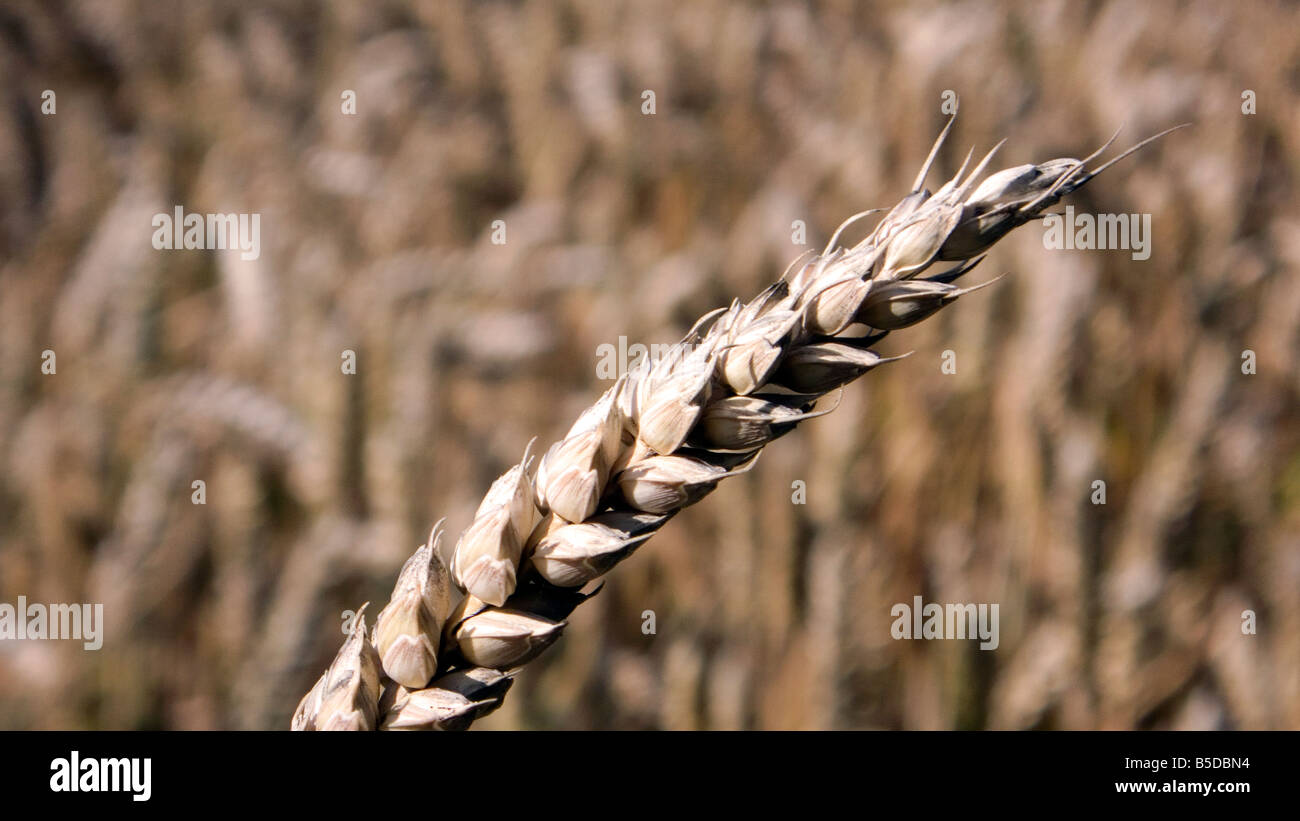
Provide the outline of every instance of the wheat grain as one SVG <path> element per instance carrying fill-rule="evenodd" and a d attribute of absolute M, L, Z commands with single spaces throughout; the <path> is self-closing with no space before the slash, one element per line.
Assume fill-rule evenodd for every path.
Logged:
<path fill-rule="evenodd" d="M 447 616 L 448 576 L 437 554 L 437 531 L 408 562 L 370 639 L 360 622 L 329 669 L 297 708 L 293 729 L 462 729 L 500 704 L 511 681 L 508 675 L 557 641 L 573 608 L 588 596 L 578 591 L 634 551 L 678 511 L 708 495 L 721 480 L 751 468 L 765 445 L 814 415 L 816 401 L 882 363 L 891 362 L 868 349 L 888 333 L 915 324 L 973 290 L 951 284 L 978 264 L 984 251 L 1009 231 L 1035 218 L 1115 162 L 1168 132 L 1147 139 L 1096 169 L 1086 167 L 1116 139 L 1083 160 L 1060 159 L 998 171 L 976 185 L 1001 143 L 967 173 L 970 154 L 955 176 L 932 193 L 922 187 L 952 124 L 950 120 L 932 148 L 909 194 L 884 216 L 867 237 L 849 249 L 836 244 L 846 227 L 876 210 L 855 215 L 839 227 L 825 248 L 748 303 L 736 303 L 703 317 L 670 354 L 656 363 L 644 359 L 581 416 L 567 435 L 544 454 L 533 480 L 528 455 L 495 482 L 454 552 L 449 578 L 467 594 Z M 936 261 L 957 262 L 956 266 L 922 277 Z M 866 335 L 846 335 L 851 328 L 864 328 Z"/>

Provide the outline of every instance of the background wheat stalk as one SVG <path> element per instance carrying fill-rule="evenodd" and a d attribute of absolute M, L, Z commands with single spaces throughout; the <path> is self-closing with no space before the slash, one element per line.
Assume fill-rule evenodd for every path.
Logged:
<path fill-rule="evenodd" d="M 962 288 L 953 283 L 980 263 L 986 250 L 1013 229 L 1036 218 L 1114 163 L 1168 132 L 1151 137 L 1097 168 L 1088 167 L 1116 138 L 1083 160 L 1065 158 L 1007 168 L 982 178 L 1001 142 L 970 169 L 970 153 L 955 176 L 932 193 L 922 186 L 952 125 L 950 121 L 933 146 L 909 194 L 885 214 L 867 237 L 851 247 L 838 245 L 846 228 L 881 209 L 856 214 L 840 225 L 821 254 L 796 260 L 779 281 L 745 304 L 738 301 L 701 318 L 681 342 L 659 361 L 641 360 L 580 417 L 566 436 L 535 460 L 531 443 L 520 462 L 495 481 L 445 567 L 440 557 L 441 522 L 404 565 L 391 598 L 368 633 L 363 608 L 337 657 L 296 708 L 292 729 L 462 729 L 499 706 L 511 683 L 511 674 L 559 639 L 569 613 L 591 594 L 581 590 L 639 547 L 680 510 L 706 496 L 726 477 L 749 470 L 765 445 L 814 415 L 820 399 L 888 360 L 869 348 L 890 332 L 916 324 L 980 285 Z M 452 584 L 465 595 L 453 606 Z"/>

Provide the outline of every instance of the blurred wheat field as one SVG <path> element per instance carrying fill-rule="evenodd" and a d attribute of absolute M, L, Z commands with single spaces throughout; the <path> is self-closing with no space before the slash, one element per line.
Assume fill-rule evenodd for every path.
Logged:
<path fill-rule="evenodd" d="M 756 468 L 681 515 L 606 579 L 602 592 L 574 613 L 563 639 L 526 670 L 485 728 L 1300 729 L 1300 207 L 1300 8 L 1274 3 L 1028 3 L 466 2 L 282 3 L 17 2 L 0 11 L 0 354 L 0 601 L 104 602 L 104 649 L 68 642 L 0 641 L 0 729 L 280 728 L 342 641 L 340 613 L 387 597 L 403 560 L 443 515 L 452 535 L 467 526 L 484 491 L 535 435 L 552 441 L 607 387 L 595 370 L 601 344 L 675 342 L 698 315 L 755 293 L 854 212 L 897 202 L 945 121 L 944 92 L 960 98 L 960 116 L 931 181 L 1007 136 L 999 166 L 1088 154 L 1123 124 L 1120 146 L 1183 121 L 1193 124 L 1111 170 L 1072 201 L 1078 211 L 1152 214 L 1152 253 L 1048 250 L 1032 224 L 1000 242 L 974 278 L 1012 275 L 879 348 L 913 355 L 851 385 L 837 411 L 772 444 Z M 179 205 L 192 212 L 261 213 L 261 256 L 152 248 L 150 219 Z M 925 601 L 1001 603 L 1001 645 L 892 639 L 892 604 Z M 794 220 L 807 223 L 807 246 L 791 242 Z M 41 113 L 43 90 L 57 92 L 57 113 Z M 1245 610 L 1258 614 L 1258 634 L 1242 635 Z M 57 353 L 57 374 L 41 373 L 43 351 Z M 356 352 L 357 374 L 341 373 L 342 352 Z M 343 91 L 355 91 L 356 115 L 341 112 Z"/>

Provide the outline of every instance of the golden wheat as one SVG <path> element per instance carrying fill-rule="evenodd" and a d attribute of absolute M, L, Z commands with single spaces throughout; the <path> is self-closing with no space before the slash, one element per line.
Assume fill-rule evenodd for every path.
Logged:
<path fill-rule="evenodd" d="M 1083 160 L 1066 158 L 1008 168 L 981 179 L 1001 142 L 968 172 L 970 153 L 955 176 L 932 193 L 922 186 L 952 125 L 950 121 L 933 146 L 909 194 L 883 216 L 867 237 L 849 248 L 837 244 L 846 228 L 877 210 L 853 215 L 838 228 L 821 254 L 795 262 L 782 278 L 752 300 L 709 313 L 659 361 L 643 358 L 578 419 L 566 436 L 546 450 L 534 470 L 530 444 L 521 461 L 494 483 L 455 548 L 449 573 L 439 556 L 440 527 L 408 561 L 370 636 L 362 616 L 331 666 L 297 707 L 293 729 L 462 729 L 500 704 L 511 682 L 509 675 L 558 640 L 568 614 L 588 596 L 580 591 L 633 552 L 680 510 L 709 494 L 721 480 L 751 468 L 764 446 L 812 416 L 818 400 L 889 360 L 869 349 L 887 333 L 915 324 L 983 285 L 963 289 L 952 283 L 978 265 L 987 249 L 1014 228 L 1029 222 L 1115 162 L 1165 134 L 1153 136 L 1095 169 L 1087 168 L 1116 138 Z M 451 607 L 451 583 L 465 595 Z M 936 262 L 956 263 L 931 273 Z"/>

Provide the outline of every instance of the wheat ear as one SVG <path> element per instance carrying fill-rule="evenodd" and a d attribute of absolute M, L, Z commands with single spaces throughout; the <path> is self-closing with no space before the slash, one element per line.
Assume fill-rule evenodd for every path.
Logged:
<path fill-rule="evenodd" d="M 1116 161 L 1167 133 L 1151 137 L 1097 169 L 1087 167 L 1115 138 L 1085 160 L 1059 159 L 1001 170 L 976 185 L 1001 143 L 967 173 L 971 154 L 954 177 L 932 194 L 922 186 L 952 124 L 951 119 L 937 139 L 909 194 L 884 216 L 866 238 L 849 248 L 837 244 L 846 227 L 874 211 L 855 215 L 841 224 L 821 254 L 795 262 L 782 278 L 746 304 L 737 302 L 704 316 L 669 355 L 654 363 L 646 358 L 608 390 L 540 460 L 534 475 L 530 452 L 494 483 L 454 550 L 449 571 L 439 558 L 440 526 L 404 565 L 392 596 L 368 636 L 362 616 L 330 667 L 299 705 L 292 722 L 293 729 L 462 729 L 500 705 L 516 671 L 558 639 L 569 613 L 589 595 L 581 590 L 635 550 L 679 511 L 711 492 L 722 479 L 749 469 L 765 445 L 814 415 L 816 401 L 886 361 L 869 348 L 891 331 L 917 323 L 972 290 L 952 283 L 980 263 L 984 251 L 1014 228 L 1032 220 Z M 452 583 L 466 595 L 453 607 Z M 955 263 L 931 273 L 937 262 Z"/>

